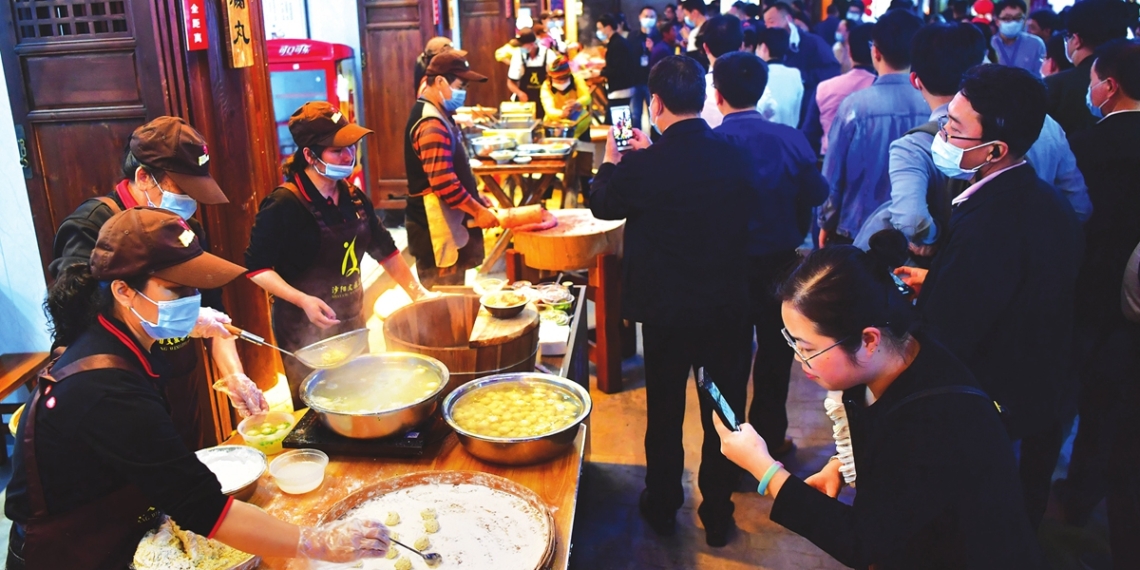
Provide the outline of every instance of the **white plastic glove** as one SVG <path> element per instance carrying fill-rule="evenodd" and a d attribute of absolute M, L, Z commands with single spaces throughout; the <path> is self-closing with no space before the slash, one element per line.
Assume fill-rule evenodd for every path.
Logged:
<path fill-rule="evenodd" d="M 314 527 L 301 527 L 296 556 L 307 559 L 334 562 L 350 562 L 367 558 L 376 558 L 383 557 L 390 547 L 389 529 L 377 519 L 349 519 L 340 520 Z"/>
<path fill-rule="evenodd" d="M 224 325 L 231 324 L 231 318 L 226 314 L 208 307 L 200 307 L 199 314 L 196 324 L 191 332 L 190 336 L 194 338 L 219 338 L 226 339 L 233 338 L 233 335 L 225 329 Z"/>
<path fill-rule="evenodd" d="M 242 418 L 270 411 L 269 406 L 262 392 L 249 377 L 241 373 L 237 373 L 218 380 L 213 386 L 214 389 L 229 396 L 232 405 Z"/>

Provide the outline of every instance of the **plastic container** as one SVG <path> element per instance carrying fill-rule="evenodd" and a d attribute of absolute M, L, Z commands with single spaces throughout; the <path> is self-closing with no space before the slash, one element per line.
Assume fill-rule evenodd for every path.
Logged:
<path fill-rule="evenodd" d="M 322 484 L 329 458 L 324 452 L 314 449 L 297 449 L 281 454 L 270 463 L 269 472 L 282 492 L 289 494 L 303 494 L 314 490 Z"/>
<path fill-rule="evenodd" d="M 251 416 L 241 421 L 238 426 L 238 432 L 243 437 L 245 444 L 261 451 L 267 455 L 274 455 L 282 452 L 282 442 L 291 431 L 294 425 L 294 414 L 277 411 L 271 411 L 267 413 Z"/>

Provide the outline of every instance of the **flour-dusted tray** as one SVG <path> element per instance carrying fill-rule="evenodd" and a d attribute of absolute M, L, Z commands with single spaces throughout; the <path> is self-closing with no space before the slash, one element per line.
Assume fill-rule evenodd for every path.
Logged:
<path fill-rule="evenodd" d="M 544 570 L 553 564 L 556 543 L 553 516 L 543 501 L 532 491 L 507 479 L 486 473 L 466 471 L 430 471 L 409 474 L 385 480 L 356 492 L 337 503 L 321 518 L 322 522 L 357 516 L 375 517 L 383 521 L 394 512 L 399 516 L 399 524 L 389 525 L 390 531 L 398 534 L 400 541 L 410 545 L 424 535 L 432 543 L 426 551 L 439 553 L 444 559 L 441 567 L 479 569 Z M 361 568 L 368 570 L 389 570 L 395 566 L 392 559 L 366 560 Z M 428 569 L 422 559 L 394 545 L 400 557 L 410 560 L 415 570 Z M 438 533 L 425 532 L 423 513 L 431 508 L 438 523 Z"/>

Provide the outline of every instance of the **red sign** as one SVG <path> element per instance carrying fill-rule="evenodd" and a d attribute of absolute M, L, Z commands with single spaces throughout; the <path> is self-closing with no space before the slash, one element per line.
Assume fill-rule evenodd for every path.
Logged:
<path fill-rule="evenodd" d="M 208 50 L 209 36 L 206 24 L 205 7 L 205 0 L 183 0 L 185 33 L 188 51 Z"/>

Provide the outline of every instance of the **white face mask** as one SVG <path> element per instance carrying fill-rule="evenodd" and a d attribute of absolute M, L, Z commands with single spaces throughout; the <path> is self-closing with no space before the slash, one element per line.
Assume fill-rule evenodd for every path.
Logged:
<path fill-rule="evenodd" d="M 553 81 L 552 79 L 552 84 L 557 90 L 564 91 L 568 89 L 571 84 L 571 80 L 559 81 Z"/>
<path fill-rule="evenodd" d="M 941 135 L 936 134 L 931 147 L 932 157 L 936 167 L 945 175 L 950 178 L 966 180 L 970 179 L 988 160 L 971 169 L 962 168 L 961 163 L 965 152 L 993 144 L 993 142 L 987 142 L 965 149 L 956 146 L 943 139 Z"/>

